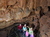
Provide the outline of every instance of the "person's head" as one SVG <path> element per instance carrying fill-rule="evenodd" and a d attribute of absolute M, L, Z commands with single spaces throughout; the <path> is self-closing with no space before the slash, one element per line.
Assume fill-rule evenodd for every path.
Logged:
<path fill-rule="evenodd" d="M 22 24 L 18 25 L 21 26 L 21 25 Z"/>
<path fill-rule="evenodd" d="M 33 30 L 33 28 L 30 29 Z"/>
<path fill-rule="evenodd" d="M 26 24 L 23 25 L 26 27 Z"/>

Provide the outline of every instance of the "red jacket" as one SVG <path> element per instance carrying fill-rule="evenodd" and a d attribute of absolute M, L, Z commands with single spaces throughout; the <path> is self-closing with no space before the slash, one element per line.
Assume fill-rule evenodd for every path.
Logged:
<path fill-rule="evenodd" d="M 18 26 L 18 29 L 22 29 L 23 26 Z"/>

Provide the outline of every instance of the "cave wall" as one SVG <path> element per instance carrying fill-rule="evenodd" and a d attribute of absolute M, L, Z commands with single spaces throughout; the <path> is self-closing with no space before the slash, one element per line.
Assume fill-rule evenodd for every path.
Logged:
<path fill-rule="evenodd" d="M 40 12 L 42 8 L 43 13 L 47 13 L 48 10 L 48 6 L 50 6 L 50 1 L 49 0 L 0 0 L 0 22 L 5 24 L 0 24 L 0 28 L 2 28 L 3 27 L 4 28 L 3 26 L 8 27 L 8 24 L 10 24 L 10 22 L 9 23 L 5 23 L 9 21 L 12 21 L 13 20 L 15 22 L 14 20 L 19 20 L 25 17 L 28 17 L 31 14 L 31 15 L 36 15 L 37 17 L 40 18 Z M 11 26 L 9 25 L 9 26 Z M 45 3 L 44 3 L 45 2 Z M 7 24 L 7 25 L 6 24 Z M 6 26 L 5 25 L 6 25 Z"/>
<path fill-rule="evenodd" d="M 38 31 L 40 32 L 39 37 L 50 37 L 50 24 L 49 26 L 50 22 L 50 12 L 48 7 L 50 7 L 50 0 L 0 0 L 0 29 L 6 28 L 7 31 L 5 32 L 9 31 L 8 32 L 10 31 L 12 27 L 8 27 L 12 25 L 15 26 L 12 24 L 17 23 L 29 23 L 30 27 L 32 23 L 33 24 L 35 25 L 34 29 L 37 29 L 37 26 L 40 26 Z M 4 29 L 3 33 L 5 31 Z M 2 33 L 2 32 L 1 31 L 1 33 Z"/>

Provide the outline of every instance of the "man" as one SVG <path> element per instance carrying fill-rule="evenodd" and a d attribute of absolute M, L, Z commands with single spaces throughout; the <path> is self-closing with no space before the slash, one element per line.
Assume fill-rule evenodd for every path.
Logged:
<path fill-rule="evenodd" d="M 17 27 L 19 32 L 23 31 L 22 30 L 22 26 L 23 27 L 21 24 Z"/>
<path fill-rule="evenodd" d="M 26 37 L 26 29 L 27 31 L 26 23 L 23 27 L 23 37 Z"/>

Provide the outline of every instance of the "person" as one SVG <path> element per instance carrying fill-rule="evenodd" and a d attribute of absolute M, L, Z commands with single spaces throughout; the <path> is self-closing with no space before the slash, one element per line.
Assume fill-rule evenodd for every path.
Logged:
<path fill-rule="evenodd" d="M 29 33 L 27 29 L 26 32 L 26 37 L 28 37 Z"/>
<path fill-rule="evenodd" d="M 27 31 L 26 23 L 23 27 L 23 37 L 26 37 L 26 29 Z"/>
<path fill-rule="evenodd" d="M 22 30 L 22 26 L 23 27 L 21 24 L 17 27 L 19 32 L 23 31 Z"/>
<path fill-rule="evenodd" d="M 30 28 L 29 29 L 29 33 L 30 37 L 34 37 L 34 35 L 32 27 Z"/>

